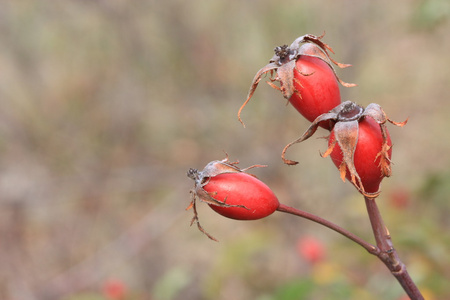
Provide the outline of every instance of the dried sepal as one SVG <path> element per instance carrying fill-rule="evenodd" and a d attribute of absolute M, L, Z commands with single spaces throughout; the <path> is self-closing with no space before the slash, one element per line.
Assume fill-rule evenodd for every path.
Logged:
<path fill-rule="evenodd" d="M 253 168 L 260 167 L 265 167 L 265 165 L 253 165 L 249 167 L 242 169 L 238 168 L 239 161 L 233 162 L 229 160 L 228 154 L 224 153 L 226 154 L 226 158 L 222 160 L 218 160 L 212 161 L 206 165 L 204 169 L 200 171 L 191 168 L 188 172 L 187 176 L 197 182 L 195 183 L 202 186 L 207 185 L 206 179 L 225 173 L 244 172 Z"/>
<path fill-rule="evenodd" d="M 369 199 L 374 199 L 378 197 L 381 193 L 381 190 L 378 191 L 373 193 L 369 193 L 364 191 L 359 190 L 358 187 L 356 187 L 363 196 Z"/>
<path fill-rule="evenodd" d="M 297 139 L 285 146 L 282 152 L 281 156 L 284 163 L 290 165 L 294 165 L 298 164 L 298 162 L 291 160 L 285 158 L 286 151 L 293 145 L 304 141 L 310 137 L 316 132 L 318 128 L 320 123 L 325 121 L 334 120 L 336 119 L 336 113 L 332 112 L 324 114 L 323 114 L 318 117 L 313 121 L 309 127 L 301 137 Z"/>
<path fill-rule="evenodd" d="M 218 240 L 206 231 L 201 225 L 199 221 L 198 214 L 196 207 L 195 194 L 191 191 L 192 199 L 189 206 L 186 209 L 186 210 L 193 209 L 194 216 L 193 217 L 191 220 L 190 225 L 191 227 L 195 222 L 196 224 L 198 229 L 210 239 L 214 241 L 218 242 Z"/>
<path fill-rule="evenodd" d="M 390 123 L 399 127 L 402 127 L 407 124 L 408 120 L 408 117 L 405 121 L 401 122 L 395 122 L 389 119 L 387 119 Z"/>
<path fill-rule="evenodd" d="M 272 81 L 277 81 L 281 83 L 280 89 L 284 98 L 289 100 L 296 90 L 294 86 L 294 72 L 296 61 L 292 60 L 288 62 L 287 63 L 280 66 L 277 71 L 277 77 Z"/>
<path fill-rule="evenodd" d="M 278 69 L 279 65 L 278 65 L 274 63 L 269 63 L 269 64 L 260 69 L 255 75 L 249 90 L 246 101 L 243 103 L 238 112 L 238 118 L 242 125 L 245 127 L 245 125 L 240 116 L 241 113 L 244 107 L 245 107 L 252 97 L 258 85 L 261 80 L 263 75 L 267 73 Z"/>
<path fill-rule="evenodd" d="M 387 120 L 388 119 L 386 114 L 382 108 L 381 107 L 381 106 L 375 103 L 371 103 L 365 108 L 364 113 L 365 116 L 368 116 L 372 118 L 379 124 L 385 124 Z"/>
<path fill-rule="evenodd" d="M 354 155 L 358 141 L 359 129 L 358 120 L 343 122 L 337 122 L 334 129 L 335 133 L 335 138 L 342 152 L 343 156 L 343 160 L 339 168 L 341 179 L 345 181 L 347 169 L 349 173 L 351 178 L 351 181 L 359 190 L 364 192 L 364 188 L 361 181 L 360 177 L 355 167 L 354 162 Z"/>
<path fill-rule="evenodd" d="M 324 49 L 329 49 L 333 54 L 334 52 L 330 46 L 321 41 L 321 39 L 325 36 L 325 32 L 320 36 L 316 36 L 311 34 L 307 34 L 299 37 L 294 40 L 291 44 L 289 48 L 292 49 L 297 49 L 301 46 L 300 45 L 306 42 L 311 42 L 318 45 L 319 46 Z"/>
<path fill-rule="evenodd" d="M 349 83 L 345 82 L 339 78 L 333 64 L 341 68 L 346 68 L 351 66 L 351 64 L 345 64 L 339 63 L 331 58 L 327 50 L 327 49 L 334 53 L 331 48 L 323 48 L 322 46 L 310 43 L 300 45 L 298 52 L 298 56 L 303 55 L 319 58 L 328 64 L 328 65 L 332 70 L 335 76 L 339 83 L 345 87 L 353 87 L 357 85 L 353 83 Z M 329 45 L 323 44 L 327 46 Z"/>
<path fill-rule="evenodd" d="M 382 171 L 383 176 L 390 177 L 392 172 L 390 166 L 391 162 L 389 158 L 388 151 L 390 150 L 391 146 L 388 145 L 386 123 L 387 121 L 396 126 L 402 127 L 407 124 L 408 119 L 402 122 L 396 122 L 388 118 L 387 115 L 381 107 L 381 106 L 375 103 L 371 103 L 365 108 L 363 115 L 373 118 L 379 125 L 381 130 L 383 142 L 382 147 L 376 158 L 380 157 L 380 161 L 379 165 Z"/>
<path fill-rule="evenodd" d="M 381 151 L 377 154 L 376 159 L 380 158 L 380 162 L 379 165 L 381 169 L 382 173 L 384 177 L 390 177 L 392 173 L 391 168 L 391 161 L 388 154 L 391 147 L 387 143 L 383 143 Z"/>
<path fill-rule="evenodd" d="M 327 149 L 324 153 L 320 153 L 320 156 L 323 158 L 325 158 L 329 156 L 333 151 L 337 141 L 335 140 L 337 139 L 333 139 L 329 145 Z M 328 138 L 329 140 L 329 137 Z"/>
<path fill-rule="evenodd" d="M 297 55 L 306 55 L 315 56 L 323 59 L 326 61 L 331 61 L 335 64 L 341 68 L 346 68 L 352 65 L 346 64 L 342 64 L 334 61 L 329 55 L 328 50 L 334 54 L 333 49 L 327 44 L 320 40 L 325 36 L 325 31 L 321 36 L 317 36 L 310 34 L 305 35 L 298 38 L 291 44 L 289 48 L 297 50 L 298 48 Z M 316 48 L 304 48 L 300 51 L 303 45 L 301 44 L 308 45 L 307 43 L 308 42 L 316 45 L 320 48 L 314 47 Z M 308 52 L 312 50 L 314 52 Z M 324 53 L 319 53 L 319 51 Z"/>
<path fill-rule="evenodd" d="M 352 66 L 351 64 L 346 64 L 340 63 L 331 58 L 331 57 L 327 51 L 328 50 L 334 54 L 335 53 L 331 47 L 320 40 L 325 36 L 325 32 L 320 36 L 319 37 L 309 34 L 303 36 L 303 40 L 312 42 L 316 44 L 324 51 L 326 55 L 326 59 L 331 61 L 336 65 L 341 68 L 346 68 Z M 293 44 L 297 42 L 298 39 L 293 43 Z"/>
<path fill-rule="evenodd" d="M 388 118 L 386 113 L 384 111 L 379 104 L 373 103 L 371 103 L 366 107 L 364 111 L 364 115 L 367 116 L 372 117 L 379 125 L 387 123 L 385 122 L 387 121 L 394 125 L 401 127 L 402 127 L 407 124 L 408 119 L 402 122 L 396 122 Z"/>

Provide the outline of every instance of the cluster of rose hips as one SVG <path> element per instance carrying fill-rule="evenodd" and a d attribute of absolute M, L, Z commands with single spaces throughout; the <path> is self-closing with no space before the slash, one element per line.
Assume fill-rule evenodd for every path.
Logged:
<path fill-rule="evenodd" d="M 383 178 L 391 175 L 391 160 L 392 144 L 386 124 L 387 121 L 398 126 L 403 126 L 407 122 L 397 123 L 390 120 L 378 104 L 373 103 L 364 108 L 351 101 L 342 102 L 338 83 L 346 87 L 355 86 L 339 79 L 332 64 L 342 68 L 350 66 L 336 62 L 330 56 L 329 52 L 334 53 L 331 47 L 321 41 L 323 35 L 318 37 L 308 34 L 298 38 L 289 46 L 285 45 L 275 48 L 275 54 L 267 65 L 258 71 L 253 80 L 246 101 L 239 110 L 238 117 L 242 125 L 241 111 L 252 97 L 256 88 L 264 75 L 270 73 L 268 84 L 281 92 L 283 96 L 308 120 L 312 123 L 302 136 L 285 147 L 282 153 L 282 160 L 290 166 L 298 163 L 285 158 L 286 150 L 294 144 L 304 141 L 313 135 L 319 126 L 329 131 L 328 148 L 322 157 L 330 156 L 340 173 L 342 180 L 348 179 L 365 197 L 373 198 L 378 197 L 380 184 Z M 211 162 L 201 171 L 194 169 L 188 170 L 188 176 L 196 182 L 192 191 L 192 200 L 190 206 L 194 212 L 192 223 L 196 223 L 199 229 L 209 237 L 215 239 L 200 226 L 196 208 L 196 199 L 209 204 L 213 210 L 226 217 L 241 220 L 256 220 L 272 214 L 281 204 L 268 186 L 246 171 L 254 166 L 244 169 L 237 168 L 237 162 L 229 162 L 228 157 L 224 160 Z"/>

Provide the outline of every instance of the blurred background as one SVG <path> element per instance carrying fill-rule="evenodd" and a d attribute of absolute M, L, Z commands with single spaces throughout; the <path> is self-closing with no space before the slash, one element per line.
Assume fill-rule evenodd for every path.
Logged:
<path fill-rule="evenodd" d="M 246 97 L 253 75 L 272 58 L 274 48 L 307 33 L 319 35 L 326 31 L 323 41 L 333 47 L 337 61 L 354 65 L 337 73 L 344 81 L 357 83 L 358 87 L 341 89 L 343 100 L 352 100 L 363 106 L 376 101 L 394 121 L 410 120 L 404 128 L 389 126 L 393 142 L 393 176 L 383 182 L 379 205 L 399 254 L 427 299 L 448 299 L 450 271 L 450 203 L 450 105 L 448 90 L 450 81 L 449 30 L 450 2 L 444 0 L 382 1 L 202 1 L 198 0 L 138 1 L 111 0 L 45 1 L 2 1 L 0 15 L 0 300 L 186 299 L 286 299 L 405 299 L 402 289 L 382 263 L 355 244 L 328 229 L 305 220 L 277 213 L 263 220 L 248 222 L 228 220 L 218 215 L 205 205 L 198 205 L 202 225 L 221 242 L 213 242 L 189 224 L 193 211 L 186 211 L 193 182 L 185 175 L 189 167 L 201 169 L 210 161 L 224 158 L 226 152 L 243 167 L 265 163 L 269 166 L 252 172 L 274 189 L 281 202 L 320 215 L 373 242 L 363 200 L 348 182 L 343 183 L 330 159 L 321 158 L 318 151 L 326 151 L 326 140 L 314 138 L 292 148 L 289 156 L 301 164 L 288 168 L 279 157 L 284 146 L 302 134 L 309 124 L 282 97 L 280 93 L 262 82 L 242 115 L 246 129 L 237 120 L 236 113 Z M 327 134 L 321 128 L 316 137 Z"/>

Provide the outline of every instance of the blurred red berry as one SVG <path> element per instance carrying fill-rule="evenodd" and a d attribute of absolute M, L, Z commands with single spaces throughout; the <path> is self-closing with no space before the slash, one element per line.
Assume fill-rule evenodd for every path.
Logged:
<path fill-rule="evenodd" d="M 124 283 L 120 280 L 114 279 L 110 279 L 112 280 L 109 280 L 104 283 L 102 291 L 103 291 L 103 295 L 108 299 L 115 300 L 121 300 L 125 299 L 127 289 Z"/>
<path fill-rule="evenodd" d="M 326 252 L 325 248 L 322 242 L 315 237 L 307 236 L 302 238 L 298 240 L 297 245 L 297 250 L 299 255 L 304 259 L 310 263 L 314 264 L 320 262 L 325 258 Z"/>
<path fill-rule="evenodd" d="M 398 188 L 394 190 L 393 190 L 389 196 L 389 203 L 395 208 L 400 210 L 405 209 L 409 206 L 410 202 L 410 194 L 408 190 L 404 188 Z"/>

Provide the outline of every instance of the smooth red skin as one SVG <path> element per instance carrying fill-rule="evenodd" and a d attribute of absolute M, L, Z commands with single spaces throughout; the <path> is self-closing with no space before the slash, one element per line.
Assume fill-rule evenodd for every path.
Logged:
<path fill-rule="evenodd" d="M 207 185 L 203 187 L 213 198 L 231 205 L 243 205 L 247 208 L 235 207 L 222 207 L 215 205 L 209 205 L 213 210 L 222 215 L 229 218 L 239 220 L 255 220 L 266 217 L 274 212 L 279 207 L 279 202 L 276 196 L 268 186 L 255 177 L 245 173 L 224 173 L 211 178 Z"/>
<path fill-rule="evenodd" d="M 354 155 L 354 164 L 357 172 L 361 179 L 365 192 L 370 193 L 375 193 L 379 191 L 379 187 L 383 178 L 379 164 L 380 162 L 380 157 L 376 158 L 382 147 L 382 139 L 381 130 L 379 124 L 370 117 L 365 117 L 359 124 L 359 134 L 358 141 Z M 338 169 L 343 157 L 341 149 L 337 142 L 330 156 Z M 335 138 L 334 129 L 331 133 L 329 140 L 329 146 Z M 392 145 L 389 133 L 386 128 L 387 134 L 388 146 Z M 347 169 L 346 178 L 350 181 L 351 179 L 350 174 Z M 391 158 L 392 152 L 392 148 L 388 152 L 389 159 Z"/>
<path fill-rule="evenodd" d="M 289 100 L 292 105 L 308 120 L 312 122 L 323 113 L 327 113 L 341 103 L 341 97 L 338 82 L 334 73 L 330 66 L 322 60 L 316 57 L 301 55 L 296 62 L 296 69 L 294 69 L 294 78 L 298 79 L 294 81 L 294 86 L 298 93 L 294 93 Z M 327 121 L 320 124 L 323 128 L 330 129 Z M 309 77 L 301 74 L 311 74 Z"/>

